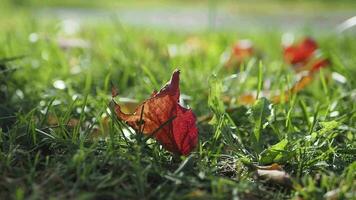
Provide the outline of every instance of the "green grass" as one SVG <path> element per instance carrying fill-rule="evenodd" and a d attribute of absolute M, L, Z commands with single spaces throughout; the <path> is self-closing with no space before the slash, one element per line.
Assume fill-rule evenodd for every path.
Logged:
<path fill-rule="evenodd" d="M 19 7 L 28 7 L 32 8 L 47 7 L 94 8 L 109 9 L 126 9 L 139 8 L 144 9 L 151 8 L 155 9 L 160 8 L 195 8 L 206 9 L 211 6 L 233 13 L 242 13 L 249 14 L 253 13 L 260 14 L 274 14 L 280 12 L 293 12 L 312 13 L 323 11 L 327 12 L 331 10 L 334 12 L 343 11 L 355 11 L 356 2 L 352 0 L 340 0 L 336 1 L 332 0 L 187 0 L 183 1 L 177 0 L 152 0 L 138 1 L 122 0 L 118 1 L 114 0 L 103 0 L 99 1 L 91 0 L 15 0 L 3 0 L 2 3 Z"/>
<path fill-rule="evenodd" d="M 193 35 L 160 30 L 144 29 L 122 26 L 116 21 L 98 24 L 85 24 L 75 36 L 90 42 L 91 47 L 86 49 L 77 48 L 64 50 L 58 46 L 57 39 L 63 35 L 57 21 L 35 19 L 22 10 L 13 15 L 9 9 L 7 17 L 0 19 L 0 126 L 0 199 L 201 199 L 291 199 L 299 197 L 306 199 L 322 199 L 326 192 L 339 189 L 338 199 L 355 199 L 356 164 L 355 160 L 356 96 L 356 67 L 356 40 L 353 36 L 326 34 L 314 35 L 321 47 L 331 59 L 333 65 L 316 76 L 313 83 L 286 103 L 272 105 L 268 99 L 262 98 L 253 106 L 246 106 L 236 103 L 229 105 L 223 104 L 222 95 L 237 97 L 244 93 L 262 88 L 268 79 L 271 83 L 271 88 L 276 91 L 291 85 L 296 76 L 283 61 L 280 44 L 281 32 L 203 32 L 192 34 L 203 42 L 204 48 L 192 54 L 170 57 L 167 52 L 167 44 L 181 44 Z M 187 103 L 198 117 L 214 112 L 214 120 L 199 122 L 199 145 L 189 157 L 177 157 L 164 150 L 155 142 L 144 143 L 121 133 L 128 128 L 112 116 L 106 126 L 102 116 L 110 116 L 108 106 L 111 99 L 110 82 L 118 86 L 120 96 L 142 100 L 148 97 L 154 89 L 158 89 L 167 81 L 175 67 L 181 70 L 181 93 L 192 97 Z M 234 42 L 242 38 L 250 38 L 263 54 L 261 59 L 252 59 L 241 73 L 247 76 L 244 82 L 242 76 L 229 80 L 231 73 L 223 70 L 220 63 L 221 54 Z M 265 165 L 278 162 L 292 177 L 293 186 L 277 185 L 257 179 L 253 165 Z M 330 76 L 333 71 L 346 77 L 346 83 L 339 83 Z M 64 81 L 66 88 L 57 90 L 53 84 L 57 80 Z M 75 127 L 65 125 L 72 118 L 80 121 Z M 30 43 L 29 36 L 35 32 L 39 40 Z M 11 61 L 1 59 L 15 56 L 25 56 Z M 226 107 L 234 108 L 232 113 L 224 111 Z M 49 122 L 57 117 L 58 126 Z M 95 129 L 105 130 L 105 131 L 97 133 Z M 72 73 L 79 69 L 80 73 Z"/>

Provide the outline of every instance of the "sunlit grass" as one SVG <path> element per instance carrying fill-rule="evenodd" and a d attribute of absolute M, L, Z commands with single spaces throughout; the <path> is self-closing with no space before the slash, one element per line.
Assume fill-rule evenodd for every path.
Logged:
<path fill-rule="evenodd" d="M 203 32 L 192 34 L 127 27 L 114 20 L 99 24 L 84 24 L 72 35 L 65 34 L 60 21 L 50 20 L 38 20 L 27 16 L 26 11 L 9 22 L 1 21 L 0 44 L 0 59 L 21 56 L 25 57 L 10 61 L 0 61 L 0 120 L 2 128 L 0 132 L 0 199 L 46 198 L 153 199 L 208 198 L 277 199 L 301 197 L 305 199 L 321 199 L 329 191 L 338 190 L 338 198 L 352 198 L 355 190 L 355 97 L 356 38 L 346 35 L 335 35 L 327 33 L 314 36 L 333 64 L 315 76 L 312 84 L 286 102 L 273 105 L 270 100 L 262 97 L 254 105 L 246 106 L 234 101 L 227 105 L 223 100 L 226 95 L 236 98 L 243 94 L 266 87 L 277 92 L 291 86 L 297 77 L 292 69 L 283 61 L 280 40 L 282 33 L 277 30 L 272 32 L 232 33 Z M 143 100 L 167 81 L 175 68 L 181 69 L 181 93 L 188 96 L 184 102 L 192 108 L 198 118 L 205 115 L 214 115 L 213 119 L 199 121 L 199 145 L 189 157 L 177 157 L 164 150 L 155 142 L 142 143 L 131 136 L 128 127 L 113 116 L 108 108 L 111 98 L 111 82 L 117 86 L 121 97 Z M 222 55 L 237 39 L 250 38 L 262 55 L 247 62 L 241 71 L 226 71 L 221 63 Z M 280 163 L 292 178 L 293 186 L 276 185 L 256 179 L 254 166 Z M 88 43 L 86 47 L 65 47 L 59 43 L 61 39 L 78 38 Z M 193 52 L 185 46 L 191 37 L 198 38 L 198 47 Z M 334 80 L 332 71 L 346 78 L 346 83 Z"/>

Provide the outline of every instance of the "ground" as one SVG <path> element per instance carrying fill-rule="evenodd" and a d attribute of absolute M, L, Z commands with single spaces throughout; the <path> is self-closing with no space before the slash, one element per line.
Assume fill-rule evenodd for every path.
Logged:
<path fill-rule="evenodd" d="M 301 29 L 295 32 L 297 40 L 309 35 L 315 39 L 324 55 L 330 60 L 330 65 L 314 74 L 312 82 L 302 90 L 276 104 L 268 93 L 276 94 L 291 87 L 299 76 L 283 58 L 281 41 L 284 31 L 259 29 L 247 30 L 234 29 L 223 31 L 209 27 L 193 31 L 135 26 L 123 24 L 115 18 L 106 21 L 78 23 L 36 13 L 42 11 L 38 1 L 18 1 L 21 5 L 17 7 L 5 0 L 0 11 L 0 199 L 269 199 L 355 199 L 356 164 L 355 160 L 356 146 L 355 138 L 356 128 L 356 57 L 356 39 L 353 32 L 322 31 L 311 28 Z M 117 87 L 122 106 L 128 109 L 147 98 L 166 83 L 176 67 L 181 71 L 180 89 L 183 103 L 193 110 L 198 119 L 199 139 L 197 147 L 187 156 L 175 155 L 164 149 L 154 139 L 145 140 L 116 117 L 111 110 L 111 86 Z M 246 37 L 254 43 L 257 53 L 237 68 L 226 69 L 224 59 L 235 42 Z M 278 167 L 285 174 L 276 181 L 260 178 L 262 166 Z M 349 9 L 355 4 L 351 1 L 346 1 L 342 4 L 324 4 L 314 0 L 312 5 L 328 10 L 331 6 L 340 9 Z M 259 100 L 249 105 L 238 100 L 242 95 L 259 93 Z M 67 1 L 52 1 L 45 6 L 69 6 Z M 105 1 L 108 8 L 113 9 L 114 1 Z M 302 1 L 301 10 L 309 4 Z M 76 6 L 83 6 L 79 0 Z M 227 8 L 230 1 L 224 1 Z M 85 6 L 99 6 L 94 3 Z M 156 2 L 153 6 L 163 6 Z"/>

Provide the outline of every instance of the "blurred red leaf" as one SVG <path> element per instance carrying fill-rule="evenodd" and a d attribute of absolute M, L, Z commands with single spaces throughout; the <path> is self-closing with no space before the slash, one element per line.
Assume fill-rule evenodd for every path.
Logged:
<path fill-rule="evenodd" d="M 320 69 L 328 66 L 329 64 L 330 66 L 330 63 L 328 59 L 323 59 L 321 58 L 317 60 L 313 63 L 311 68 L 310 71 L 312 73 L 319 71 Z"/>
<path fill-rule="evenodd" d="M 189 154 L 195 147 L 198 141 L 198 130 L 196 126 L 196 118 L 193 112 L 189 109 L 182 107 L 179 103 L 180 90 L 179 89 L 179 70 L 175 70 L 170 81 L 158 92 L 153 92 L 152 96 L 136 107 L 134 114 L 127 114 L 123 113 L 119 105 L 115 103 L 115 112 L 118 118 L 126 122 L 130 126 L 136 130 L 148 136 L 154 137 L 155 139 L 161 143 L 164 148 L 176 154 L 183 155 Z M 117 94 L 117 92 L 113 92 L 113 94 Z"/>
<path fill-rule="evenodd" d="M 316 53 L 319 49 L 318 45 L 315 40 L 309 37 L 307 37 L 304 39 L 299 43 L 292 45 L 291 45 L 284 47 L 284 58 L 287 63 L 292 64 L 294 68 L 297 72 L 305 70 L 309 71 L 311 73 L 317 72 L 320 68 L 328 66 L 330 64 L 328 60 L 322 57 L 318 54 Z"/>
<path fill-rule="evenodd" d="M 318 48 L 318 46 L 316 42 L 311 38 L 308 37 L 303 40 L 300 43 L 284 47 L 284 59 L 289 63 L 294 65 L 299 64 L 303 64 L 303 65 L 307 63 L 309 58 L 311 58 L 314 53 Z"/>

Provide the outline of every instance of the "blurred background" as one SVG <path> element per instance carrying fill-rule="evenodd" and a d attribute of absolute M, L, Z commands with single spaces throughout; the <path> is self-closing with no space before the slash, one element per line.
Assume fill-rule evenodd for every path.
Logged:
<path fill-rule="evenodd" d="M 100 23 L 111 22 L 115 20 L 123 24 L 135 26 L 178 31 L 191 32 L 204 30 L 215 31 L 244 31 L 267 30 L 296 31 L 303 30 L 319 32 L 330 32 L 338 28 L 343 30 L 347 26 L 354 25 L 356 20 L 350 21 L 339 28 L 338 26 L 347 20 L 356 15 L 356 1 L 350 0 L 340 0 L 336 1 L 330 0 L 218 0 L 185 0 L 181 1 L 175 0 L 154 0 L 136 1 L 122 0 L 118 1 L 114 0 L 103 0 L 99 1 L 91 0 L 2 0 L 0 4 L 2 16 L 2 20 L 9 20 L 11 16 L 16 15 L 22 12 L 26 12 L 32 16 L 34 20 L 66 20 L 68 30 L 70 25 L 74 28 L 79 23 Z"/>

